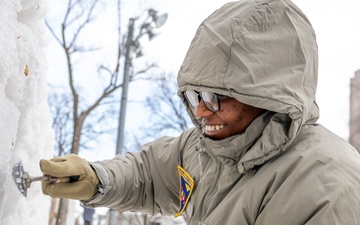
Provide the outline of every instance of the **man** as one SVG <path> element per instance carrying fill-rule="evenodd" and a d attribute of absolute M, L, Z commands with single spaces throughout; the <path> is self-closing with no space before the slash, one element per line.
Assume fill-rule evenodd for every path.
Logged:
<path fill-rule="evenodd" d="M 141 152 L 129 153 L 125 156 L 117 156 L 111 160 L 89 163 L 74 155 L 40 161 L 40 165 L 45 175 L 60 177 L 80 175 L 79 180 L 69 183 L 43 184 L 43 192 L 51 196 L 79 199 L 88 207 L 104 206 L 121 210 L 141 211 L 153 214 L 159 213 L 178 216 L 183 215 L 188 224 L 195 225 L 216 224 L 294 225 L 345 224 L 360 224 L 360 156 L 352 146 L 316 122 L 320 114 L 315 99 L 317 80 L 317 46 L 314 31 L 306 16 L 289 0 L 242 0 L 226 4 L 212 14 L 200 25 L 178 74 L 179 93 L 196 127 L 186 131 L 178 137 L 164 137 L 144 145 Z"/>

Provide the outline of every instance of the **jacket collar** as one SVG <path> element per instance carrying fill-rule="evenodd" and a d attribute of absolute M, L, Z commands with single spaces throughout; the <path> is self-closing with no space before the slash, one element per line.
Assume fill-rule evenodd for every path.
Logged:
<path fill-rule="evenodd" d="M 244 133 L 237 135 L 221 140 L 213 140 L 206 137 L 202 135 L 200 143 L 202 147 L 206 153 L 223 164 L 231 167 L 237 165 L 241 158 L 254 144 L 261 136 L 262 133 L 274 113 L 270 112 L 266 112 L 254 120 L 249 126 Z"/>

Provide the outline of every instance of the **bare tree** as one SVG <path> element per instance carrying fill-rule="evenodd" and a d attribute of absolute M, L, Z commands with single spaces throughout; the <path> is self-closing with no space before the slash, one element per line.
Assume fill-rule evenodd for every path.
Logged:
<path fill-rule="evenodd" d="M 126 40 L 127 35 L 122 35 L 121 30 L 120 0 L 117 1 L 117 41 L 112 48 L 117 50 L 113 61 L 115 65 L 109 66 L 107 62 L 100 63 L 96 70 L 92 74 L 97 74 L 103 85 L 97 96 L 96 95 L 90 103 L 83 88 L 88 84 L 79 85 L 76 78 L 81 75 L 81 71 L 76 63 L 79 59 L 86 58 L 87 55 L 100 49 L 96 47 L 86 47 L 81 36 L 89 25 L 95 20 L 96 8 L 99 4 L 99 0 L 82 1 L 80 0 L 68 0 L 66 9 L 60 25 L 56 25 L 46 20 L 46 25 L 64 53 L 66 60 L 69 93 L 51 94 L 49 100 L 54 116 L 54 120 L 53 125 L 56 132 L 56 143 L 57 151 L 56 155 L 60 155 L 68 153 L 78 154 L 81 147 L 86 147 L 87 142 L 95 139 L 98 135 L 103 133 L 104 129 L 99 129 L 99 124 L 104 123 L 107 117 L 105 113 L 111 113 L 111 110 L 104 110 L 104 107 L 114 102 L 112 99 L 114 92 L 123 86 L 120 78 L 122 74 L 122 68 L 121 63 L 125 54 Z M 66 220 L 68 201 L 62 198 L 59 203 L 59 207 L 57 215 L 56 225 L 64 225 Z M 130 64 L 129 80 L 132 81 L 139 78 L 139 74 L 145 74 L 149 69 L 153 68 L 156 64 L 151 64 L 145 66 L 136 72 Z M 101 111 L 101 108 L 103 113 L 93 113 L 97 110 Z M 53 223 L 50 218 L 49 224 Z"/>
<path fill-rule="evenodd" d="M 178 87 L 173 75 L 169 74 L 164 74 L 162 79 L 157 81 L 152 96 L 148 96 L 146 99 L 145 106 L 149 109 L 150 119 L 151 122 L 146 129 L 143 129 L 145 137 L 153 139 L 161 136 L 168 135 L 177 135 L 189 128 L 193 125 L 180 98 L 177 94 Z"/>
<path fill-rule="evenodd" d="M 73 129 L 71 153 L 78 154 L 81 143 L 81 136 L 84 126 L 86 118 L 99 106 L 118 89 L 122 87 L 122 84 L 119 78 L 121 74 L 121 59 L 123 55 L 123 37 L 121 36 L 120 13 L 120 1 L 118 1 L 118 42 L 116 45 L 117 52 L 115 61 L 114 59 L 115 65 L 111 68 L 104 63 L 99 66 L 97 72 L 102 77 L 107 76 L 107 83 L 100 94 L 95 99 L 92 103 L 86 102 L 84 96 L 81 96 L 81 90 L 75 82 L 76 72 L 74 62 L 79 56 L 76 57 L 75 54 L 82 54 L 83 57 L 87 52 L 96 51 L 98 48 L 88 48 L 84 47 L 79 39 L 81 33 L 87 25 L 95 19 L 94 10 L 99 0 L 94 0 L 85 3 L 80 0 L 73 1 L 69 0 L 67 10 L 61 25 L 61 35 L 57 35 L 53 26 L 46 22 L 47 26 L 64 51 L 66 57 L 68 74 L 69 87 L 71 92 L 71 96 Z M 147 72 L 154 64 L 146 67 L 137 72 L 131 71 L 130 80 L 135 79 L 137 75 Z M 89 123 L 86 128 L 91 131 L 92 127 Z"/>
<path fill-rule="evenodd" d="M 63 93 L 58 94 L 54 92 L 50 92 L 48 100 L 53 119 L 52 127 L 53 127 L 55 135 L 55 147 L 56 151 L 55 155 L 61 155 L 70 153 L 69 151 L 71 148 L 72 126 L 71 127 L 72 116 L 70 104 L 71 100 L 69 98 L 70 96 Z"/>
<path fill-rule="evenodd" d="M 54 91 L 50 92 L 48 100 L 53 119 L 52 126 L 55 132 L 55 156 L 70 154 L 72 149 L 73 127 L 72 98 L 71 93 L 65 93 L 62 88 L 60 92 Z M 81 135 L 81 141 L 80 146 L 84 149 L 88 149 L 92 147 L 91 143 L 96 142 L 98 137 L 103 134 L 111 134 L 115 132 L 115 127 L 113 127 L 113 118 L 116 111 L 111 102 L 104 102 L 101 106 L 94 109 L 94 113 L 88 115 L 88 122 L 83 124 Z"/>
<path fill-rule="evenodd" d="M 113 48 L 117 50 L 113 60 L 114 65 L 110 66 L 105 62 L 100 63 L 96 70 L 90 73 L 98 75 L 104 85 L 98 96 L 94 98 L 91 103 L 87 97 L 85 91 L 87 83 L 80 85 L 76 79 L 81 71 L 77 62 L 96 51 L 100 50 L 100 48 L 94 47 L 86 47 L 81 36 L 86 29 L 95 19 L 96 14 L 95 10 L 100 0 L 83 1 L 79 0 L 69 0 L 60 26 L 55 25 L 46 21 L 46 25 L 64 53 L 66 60 L 69 93 L 55 92 L 50 93 L 49 103 L 54 116 L 53 126 L 56 133 L 56 155 L 61 155 L 71 153 L 78 154 L 81 146 L 81 148 L 86 148 L 88 143 L 94 140 L 100 135 L 109 131 L 112 127 L 105 129 L 99 125 L 109 123 L 107 119 L 114 115 L 114 102 L 113 93 L 124 86 L 119 79 L 126 71 L 122 72 L 122 63 L 124 55 L 128 55 L 127 49 L 129 44 L 138 44 L 139 37 L 143 34 L 143 30 L 140 30 L 138 37 L 135 34 L 135 43 L 129 43 L 129 38 L 125 35 L 121 34 L 120 11 L 120 0 L 117 1 L 117 41 Z M 154 118 L 156 117 L 159 123 L 151 127 L 164 134 L 171 131 L 172 133 L 185 130 L 189 125 L 189 120 L 186 120 L 187 116 L 180 100 L 176 95 L 177 88 L 175 82 L 169 82 L 169 79 L 164 79 L 158 83 L 158 87 L 162 94 L 158 93 L 153 97 L 154 101 L 147 100 Z M 64 225 L 66 222 L 68 203 L 67 199 L 60 199 L 59 203 L 52 201 L 52 209 L 50 215 L 56 215 L 56 225 Z M 137 79 L 154 79 L 147 77 L 140 77 L 141 74 L 145 74 L 156 64 L 149 64 L 137 70 L 130 64 L 129 78 L 131 82 Z M 160 216 L 151 217 L 145 214 L 136 215 L 133 222 L 137 221 L 138 224 L 143 224 L 156 223 Z M 53 217 L 50 216 L 49 225 L 53 225 Z M 58 205 L 58 212 L 54 213 L 55 205 Z M 140 29 L 146 29 L 149 27 L 143 25 Z M 155 104 L 159 104 L 160 108 L 156 108 Z M 140 56 L 139 52 L 135 52 Z"/>

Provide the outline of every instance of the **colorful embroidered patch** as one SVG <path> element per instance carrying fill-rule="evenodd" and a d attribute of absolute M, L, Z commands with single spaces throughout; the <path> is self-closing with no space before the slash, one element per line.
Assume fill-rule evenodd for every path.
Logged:
<path fill-rule="evenodd" d="M 194 181 L 192 177 L 180 166 L 178 166 L 178 170 L 180 181 L 181 188 L 179 197 L 180 199 L 180 208 L 179 212 L 173 217 L 177 217 L 182 214 L 185 209 L 187 205 L 193 190 L 194 186 Z"/>

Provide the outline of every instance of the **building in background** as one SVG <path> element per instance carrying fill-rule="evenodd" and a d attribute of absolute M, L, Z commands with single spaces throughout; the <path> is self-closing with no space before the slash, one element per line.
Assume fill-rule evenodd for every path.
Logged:
<path fill-rule="evenodd" d="M 355 72 L 355 76 L 351 79 L 350 86 L 350 120 L 349 124 L 350 132 L 349 137 L 349 141 L 360 153 L 360 69 Z"/>

